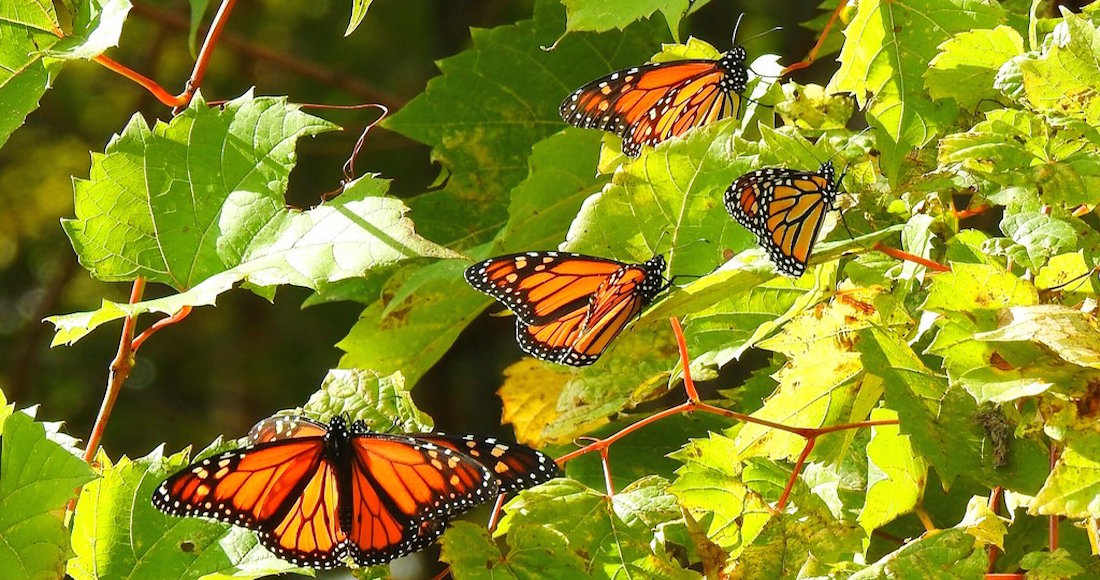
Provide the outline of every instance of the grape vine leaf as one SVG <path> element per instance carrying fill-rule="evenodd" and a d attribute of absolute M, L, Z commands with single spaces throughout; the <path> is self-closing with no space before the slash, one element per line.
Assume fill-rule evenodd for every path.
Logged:
<path fill-rule="evenodd" d="M 77 504 L 73 522 L 73 535 L 76 558 L 69 562 L 68 573 L 78 580 L 108 577 L 201 577 L 209 574 L 239 578 L 253 578 L 288 572 L 309 573 L 272 555 L 259 544 L 254 532 L 242 528 L 198 518 L 169 516 L 152 507 L 151 497 L 162 479 L 189 464 L 186 450 L 166 458 L 159 447 L 146 457 L 134 460 L 123 457 L 114 465 L 101 453 L 99 460 L 104 465 L 103 477 L 85 487 Z"/>
<path fill-rule="evenodd" d="M 566 7 L 567 20 L 566 30 L 571 32 L 584 31 L 602 32 L 614 29 L 623 29 L 635 21 L 650 17 L 654 12 L 661 11 L 674 37 L 678 38 L 678 32 L 681 19 L 685 14 L 692 5 L 692 0 L 636 0 L 625 2 L 617 0 L 560 0 Z"/>
<path fill-rule="evenodd" d="M 585 577 L 585 563 L 582 558 L 568 549 L 568 540 L 564 534 L 551 528 L 536 526 L 524 526 L 511 529 L 507 535 L 508 552 L 503 552 L 483 526 L 459 520 L 441 538 L 442 551 L 441 560 L 448 563 L 456 576 L 463 578 L 492 580 L 498 578 L 531 579 L 541 578 L 567 580 Z"/>
<path fill-rule="evenodd" d="M 770 507 L 761 495 L 747 486 L 744 480 L 742 458 L 734 439 L 721 434 L 711 433 L 707 438 L 693 440 L 671 456 L 685 464 L 676 472 L 677 478 L 670 487 L 670 492 L 676 496 L 678 503 L 695 517 L 704 528 L 709 539 L 735 557 L 740 550 L 752 543 L 773 516 Z"/>
<path fill-rule="evenodd" d="M 624 570 L 632 575 L 651 576 L 646 572 L 657 567 L 674 571 L 673 576 L 681 578 L 685 571 L 662 554 L 655 554 L 650 547 L 654 534 L 646 522 L 651 503 L 638 501 L 630 487 L 624 490 L 627 494 L 626 501 L 620 501 L 617 495 L 610 497 L 571 479 L 559 478 L 523 492 L 504 507 L 506 514 L 502 519 L 496 535 L 511 534 L 511 530 L 536 524 L 560 532 L 568 541 L 569 550 L 581 557 L 587 566 L 586 573 L 599 577 L 614 576 Z M 661 485 L 659 479 L 648 480 L 645 485 Z"/>
<path fill-rule="evenodd" d="M 398 372 L 388 375 L 382 375 L 374 370 L 352 369 L 331 369 L 323 379 L 320 389 L 310 396 L 303 410 L 323 419 L 345 414 L 352 420 L 363 420 L 372 431 L 386 432 L 393 431 L 418 433 L 432 431 L 433 425 L 431 417 L 417 408 L 402 374 Z"/>
<path fill-rule="evenodd" d="M 69 532 L 64 523 L 66 503 L 75 496 L 75 489 L 96 478 L 92 469 L 69 449 L 51 439 L 58 426 L 35 422 L 30 414 L 33 410 L 16 412 L 4 419 L 0 444 L 0 502 L 4 507 L 0 512 L 0 575 L 12 578 L 56 578 L 63 575 L 65 563 L 71 553 Z"/>
<path fill-rule="evenodd" d="M 1095 323 L 1089 316 L 1079 310 L 1057 305 L 1036 305 L 1006 308 L 999 313 L 1000 325 L 998 329 L 974 335 L 975 339 L 987 341 L 1032 341 L 1045 347 L 1068 363 L 1100 370 L 1100 335 Z"/>
<path fill-rule="evenodd" d="M 1100 85 L 1100 67 L 1096 64 L 1100 56 L 1100 27 L 1084 15 L 1075 14 L 1063 8 L 1062 18 L 1044 42 L 1038 55 L 1031 54 L 1017 63 L 1022 74 L 1023 86 L 1028 102 L 1040 110 L 1061 114 L 1069 114 L 1084 119 L 1094 126 L 1100 122 L 1100 101 L 1096 87 Z"/>
<path fill-rule="evenodd" d="M 1006 61 L 1023 53 L 1023 38 L 1014 29 L 1002 25 L 995 28 L 964 31 L 943 42 L 938 48 L 939 52 L 928 64 L 928 69 L 925 75 L 926 86 L 932 98 L 937 99 L 952 98 L 963 108 L 972 109 L 983 99 L 996 99 L 1001 95 L 993 86 L 997 72 Z"/>
<path fill-rule="evenodd" d="M 425 91 L 384 122 L 384 126 L 433 147 L 433 157 L 449 175 L 446 185 L 439 191 L 423 194 L 409 201 L 421 233 L 436 241 L 463 249 L 487 241 L 506 221 L 508 193 L 529 174 L 525 162 L 534 144 L 565 127 L 558 114 L 558 104 L 578 86 L 613 70 L 642 63 L 655 51 L 663 35 L 656 23 L 640 22 L 619 33 L 567 35 L 549 53 L 540 47 L 552 45 L 565 25 L 565 10 L 557 0 L 537 0 L 533 19 L 488 30 L 472 29 L 472 49 L 438 62 L 442 75 L 430 81 Z"/>
<path fill-rule="evenodd" d="M 73 25 L 72 32 L 53 46 L 47 53 L 51 58 L 66 59 L 90 59 L 118 45 L 124 23 L 131 7 L 130 0 L 83 0 L 74 4 Z"/>
<path fill-rule="evenodd" d="M 1053 471 L 1031 504 L 1029 512 L 1033 514 L 1052 515 L 1062 515 L 1073 518 L 1100 517 L 1100 437 L 1095 433 L 1076 433 L 1066 439 L 1065 448 Z"/>
<path fill-rule="evenodd" d="M 909 436 L 901 435 L 898 425 L 881 425 L 872 428 L 871 440 L 867 447 L 868 476 L 866 498 L 858 519 L 860 524 L 868 533 L 910 511 L 919 504 L 927 479 L 927 463 L 914 449 Z M 897 419 L 897 413 L 887 409 L 875 409 L 872 413 L 870 420 Z"/>
<path fill-rule="evenodd" d="M 38 107 L 39 101 L 59 69 L 55 64 L 49 64 L 42 51 L 50 49 L 60 40 L 54 31 L 59 29 L 56 13 L 52 3 L 35 0 L 6 0 L 0 4 L 0 45 L 3 49 L 0 53 L 0 101 L 4 106 L 0 113 L 0 147 L 4 144 L 12 133 L 23 123 L 27 115 Z"/>
<path fill-rule="evenodd" d="M 952 102 L 931 100 L 924 92 L 924 76 L 930 61 L 937 54 L 937 47 L 954 33 L 995 26 L 1004 19 L 1004 10 L 999 4 L 986 0 L 932 0 L 924 2 L 885 0 L 859 2 L 856 14 L 845 30 L 846 39 L 839 58 L 841 65 L 830 83 L 831 90 L 853 92 L 861 109 L 866 109 L 870 123 L 879 129 L 879 147 L 883 152 L 888 175 L 895 173 L 905 154 L 926 144 L 940 133 L 957 116 L 957 107 Z"/>

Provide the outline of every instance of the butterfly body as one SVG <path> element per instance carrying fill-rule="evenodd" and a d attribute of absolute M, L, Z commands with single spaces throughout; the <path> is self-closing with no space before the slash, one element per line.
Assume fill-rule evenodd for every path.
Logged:
<path fill-rule="evenodd" d="M 603 258 L 571 253 L 547 251 L 503 255 L 470 266 L 465 273 L 466 281 L 476 289 L 497 299 L 515 313 L 517 320 L 517 340 L 522 350 L 540 359 L 572 366 L 586 366 L 594 363 L 624 327 L 668 285 L 663 275 L 666 266 L 665 257 L 658 255 L 641 264 L 629 264 Z"/>
<path fill-rule="evenodd" d="M 722 55 L 718 60 L 692 59 L 648 64 L 615 72 L 580 87 L 561 103 L 559 112 L 564 121 L 579 127 L 601 129 L 623 137 L 623 153 L 636 158 L 644 145 L 653 145 L 672 137 L 681 135 L 691 128 L 705 125 L 738 113 L 748 79 L 745 50 L 739 46 Z"/>
<path fill-rule="evenodd" d="M 831 162 L 824 162 L 816 173 L 783 168 L 768 168 L 750 172 L 736 179 L 723 195 L 726 209 L 734 219 L 757 236 L 758 241 L 780 273 L 790 276 L 799 276 L 803 273 L 826 214 L 832 207 L 837 195 L 835 171 Z"/>
<path fill-rule="evenodd" d="M 201 460 L 166 479 L 152 496 L 153 505 L 172 515 L 207 517 L 257 530 L 260 542 L 278 556 L 305 567 L 332 568 L 349 558 L 362 566 L 380 564 L 430 545 L 444 530 L 450 519 L 498 495 L 501 478 L 484 464 L 450 446 L 412 436 L 373 433 L 360 421 L 350 424 L 338 416 L 325 425 L 302 418 L 276 418 L 259 423 L 250 434 L 253 444 Z M 518 489 L 535 485 L 558 475 L 555 463 L 536 451 L 519 445 L 499 453 L 501 460 L 517 464 Z M 533 475 L 519 470 L 529 465 L 536 470 Z M 522 456 L 518 464 L 512 455 Z"/>

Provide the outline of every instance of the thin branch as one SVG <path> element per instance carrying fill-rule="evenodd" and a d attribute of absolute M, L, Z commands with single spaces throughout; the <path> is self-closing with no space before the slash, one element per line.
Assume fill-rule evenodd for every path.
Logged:
<path fill-rule="evenodd" d="M 105 395 L 91 433 L 88 439 L 84 459 L 88 464 L 93 461 L 112 411 L 122 386 L 130 374 L 133 365 L 132 352 L 134 330 L 136 323 L 136 316 L 127 316 L 124 321 L 117 354 L 110 364 L 108 380 Z M 133 304 L 140 301 L 144 292 L 145 282 L 144 278 L 139 277 L 133 282 L 129 303 Z"/>
<path fill-rule="evenodd" d="M 175 106 L 177 110 L 188 105 L 201 85 L 214 49 L 228 21 L 229 16 L 238 0 L 223 0 L 208 30 L 191 75 L 186 83 L 184 91 L 178 97 L 180 102 Z"/>
<path fill-rule="evenodd" d="M 872 248 L 894 258 L 919 264 L 924 266 L 935 272 L 951 272 L 950 267 L 928 259 L 894 248 L 885 245 L 880 242 L 876 242 Z"/>
<path fill-rule="evenodd" d="M 841 0 L 827 22 L 817 42 L 808 54 L 806 58 L 783 69 L 781 75 L 784 76 L 794 71 L 809 67 L 814 61 L 818 52 L 822 47 L 842 9 L 846 6 L 847 2 L 845 0 Z"/>
<path fill-rule="evenodd" d="M 687 401 L 639 420 L 602 439 L 596 439 L 590 443 L 557 459 L 557 464 L 562 465 L 582 455 L 593 452 L 599 452 L 604 465 L 605 479 L 610 496 L 614 494 L 610 473 L 610 465 L 607 459 L 607 449 L 615 442 L 636 430 L 670 416 L 697 411 L 715 414 L 741 421 L 760 425 L 794 434 L 806 438 L 806 443 L 776 507 L 776 513 L 783 510 L 803 465 L 811 452 L 819 436 L 839 431 L 885 425 L 897 425 L 899 420 L 879 420 L 855 422 L 816 428 L 794 427 L 718 407 L 699 401 L 698 394 L 689 370 L 690 361 L 682 328 L 678 320 L 674 316 L 670 320 L 680 353 L 681 365 L 684 370 L 683 378 L 685 391 L 688 397 Z"/>
<path fill-rule="evenodd" d="M 159 320 L 133 340 L 132 347 L 132 351 L 136 353 L 147 339 L 155 333 L 165 327 L 178 323 L 187 317 L 192 311 L 192 306 L 184 306 L 180 311 L 168 317 Z"/>

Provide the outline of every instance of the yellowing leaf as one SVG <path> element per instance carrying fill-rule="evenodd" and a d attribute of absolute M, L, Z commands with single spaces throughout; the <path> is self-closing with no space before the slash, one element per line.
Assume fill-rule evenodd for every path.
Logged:
<path fill-rule="evenodd" d="M 1034 341 L 1049 348 L 1067 362 L 1081 366 L 1100 369 L 1100 331 L 1094 318 L 1080 311 L 1057 305 L 1018 306 L 1004 310 L 999 315 L 1001 326 L 995 330 L 974 335 L 976 339 L 988 341 Z"/>
<path fill-rule="evenodd" d="M 505 381 L 498 391 L 503 407 L 501 422 L 513 424 L 517 441 L 529 446 L 540 447 L 550 443 L 557 443 L 566 441 L 561 439 L 547 439 L 543 437 L 543 431 L 557 416 L 557 401 L 567 381 L 572 377 L 572 373 L 554 367 L 531 358 L 527 358 L 511 365 L 504 371 Z"/>
<path fill-rule="evenodd" d="M 917 506 L 922 497 L 927 475 L 927 465 L 921 456 L 916 453 L 908 436 L 901 434 L 898 425 L 881 425 L 873 428 L 870 442 L 867 447 L 868 467 L 868 485 L 864 506 L 859 515 L 859 523 L 868 533 L 910 511 Z M 897 419 L 897 413 L 887 409 L 877 409 L 871 415 L 870 420 Z"/>

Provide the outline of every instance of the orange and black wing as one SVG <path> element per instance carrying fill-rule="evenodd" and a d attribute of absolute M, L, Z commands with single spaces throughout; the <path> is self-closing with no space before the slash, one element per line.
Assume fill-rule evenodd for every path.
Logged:
<path fill-rule="evenodd" d="M 169 514 L 181 516 L 202 516 L 238 525 L 258 531 L 261 543 L 278 556 L 300 565 L 321 568 L 334 568 L 347 553 L 346 535 L 338 523 L 339 488 L 337 470 L 324 456 L 324 437 L 310 436 L 276 441 L 215 455 L 197 462 L 166 479 L 152 496 L 153 505 Z"/>
<path fill-rule="evenodd" d="M 508 493 L 536 486 L 561 475 L 560 469 L 552 458 L 532 448 L 515 443 L 507 444 L 492 438 L 482 438 L 472 435 L 450 435 L 442 433 L 415 434 L 416 439 L 436 444 L 462 453 L 483 464 L 493 473 L 501 493 Z"/>
<path fill-rule="evenodd" d="M 555 252 L 529 252 L 490 259 L 466 269 L 466 279 L 473 287 L 494 297 L 509 307 L 517 316 L 517 341 L 524 351 L 540 359 L 573 366 L 584 366 L 594 363 L 623 328 L 664 286 L 664 258 L 659 255 L 642 264 L 629 264 L 588 256 Z"/>
<path fill-rule="evenodd" d="M 837 193 L 832 164 L 826 161 L 816 173 L 779 168 L 771 168 L 754 171 L 737 178 L 725 193 L 724 199 L 727 210 L 735 220 L 755 234 L 761 246 L 767 253 L 780 273 L 790 276 L 799 276 L 804 272 L 826 214 L 831 209 Z"/>
<path fill-rule="evenodd" d="M 351 439 L 351 521 L 348 536 L 353 557 L 361 565 L 377 565 L 428 546 L 442 533 L 450 519 L 481 503 L 492 500 L 498 493 L 497 479 L 485 466 L 471 458 L 450 448 L 406 437 L 360 432 Z"/>
<path fill-rule="evenodd" d="M 747 78 L 744 49 L 738 47 L 722 56 L 719 60 L 684 60 L 651 64 L 615 72 L 582 86 L 563 101 L 559 109 L 563 120 L 578 127 L 599 129 L 611 132 L 623 138 L 623 152 L 632 157 L 637 157 L 643 145 L 653 145 L 691 129 L 738 113 Z"/>
<path fill-rule="evenodd" d="M 285 416 L 281 415 L 267 418 L 259 422 L 251 428 L 247 436 L 251 444 L 265 443 L 278 440 L 294 438 L 324 436 L 328 431 L 328 427 L 323 424 L 302 416 Z"/>
<path fill-rule="evenodd" d="M 639 314 L 646 301 L 639 289 L 646 280 L 647 274 L 645 269 L 639 266 L 623 266 L 594 293 L 589 303 L 559 318 L 543 324 L 517 325 L 517 340 L 524 351 L 538 358 L 572 366 L 586 366 L 596 362 L 612 341 L 633 318 Z"/>
<path fill-rule="evenodd" d="M 625 264 L 612 260 L 564 252 L 546 251 L 514 254 L 495 257 L 475 264 L 466 269 L 465 278 L 472 287 L 495 298 L 514 312 L 519 320 L 529 324 L 541 324 L 561 318 L 587 306 L 592 297 Z"/>

